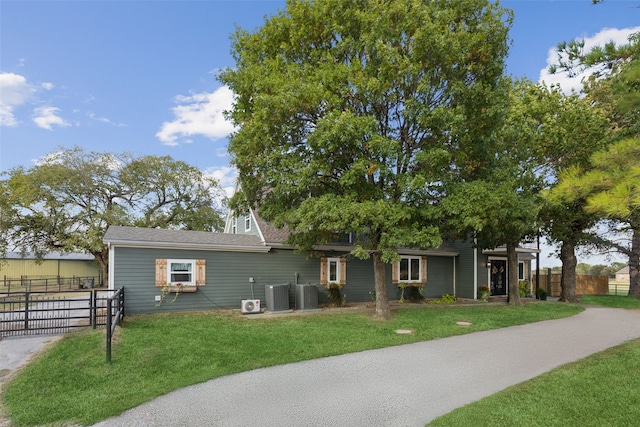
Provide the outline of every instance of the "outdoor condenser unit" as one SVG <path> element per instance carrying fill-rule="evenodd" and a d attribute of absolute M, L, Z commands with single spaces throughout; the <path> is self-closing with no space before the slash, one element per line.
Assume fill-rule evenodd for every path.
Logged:
<path fill-rule="evenodd" d="M 296 287 L 296 309 L 301 310 L 318 310 L 318 290 L 317 285 L 313 284 L 297 284 Z"/>
<path fill-rule="evenodd" d="M 241 310 L 243 314 L 260 313 L 260 300 L 250 299 L 252 300 L 242 300 L 241 303 Z"/>
<path fill-rule="evenodd" d="M 289 284 L 275 284 L 271 285 L 265 285 L 266 303 L 266 312 L 290 311 L 289 302 Z"/>

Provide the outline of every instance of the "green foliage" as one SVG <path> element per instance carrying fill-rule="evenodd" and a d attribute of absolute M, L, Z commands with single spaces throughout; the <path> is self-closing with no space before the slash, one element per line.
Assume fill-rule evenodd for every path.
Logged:
<path fill-rule="evenodd" d="M 105 364 L 104 331 L 87 331 L 67 335 L 17 374 L 4 388 L 3 402 L 13 424 L 22 426 L 93 424 L 176 389 L 231 374 L 275 365 L 433 339 L 572 315 L 581 311 L 581 307 L 533 304 L 517 308 L 481 306 L 477 307 L 448 307 L 444 311 L 435 307 L 394 311 L 394 318 L 387 322 L 374 321 L 368 314 L 322 314 L 260 320 L 248 320 L 240 315 L 223 312 L 134 316 L 127 317 L 123 328 L 118 328 L 113 346 L 113 363 Z M 455 322 L 464 318 L 473 324 L 468 328 L 459 328 Z M 403 328 L 414 329 L 413 335 L 399 335 L 394 331 Z"/>
<path fill-rule="evenodd" d="M 262 217 L 278 226 L 287 225 L 292 234 L 290 242 L 303 250 L 333 240 L 337 234 L 352 232 L 358 237 L 353 255 L 363 258 L 373 256 L 377 299 L 387 305 L 383 264 L 397 260 L 397 246 L 428 248 L 441 244 L 438 213 L 434 207 L 442 195 L 441 184 L 452 165 L 473 164 L 476 169 L 489 155 L 484 146 L 501 117 L 503 98 L 498 90 L 507 51 L 507 36 L 512 14 L 491 1 L 460 2 L 397 0 L 321 0 L 287 2 L 286 9 L 268 19 L 253 33 L 240 29 L 231 37 L 236 66 L 221 73 L 219 79 L 233 90 L 237 98 L 229 117 L 239 128 L 228 143 L 232 163 L 238 170 L 240 190 L 233 198 L 232 207 L 258 207 Z"/>
<path fill-rule="evenodd" d="M 490 297 L 491 292 L 489 286 L 487 285 L 481 285 L 479 288 L 478 293 L 479 299 L 484 302 L 488 302 Z"/>
<path fill-rule="evenodd" d="M 17 250 L 41 254 L 51 251 L 91 253 L 96 257 L 106 275 L 107 251 L 102 238 L 109 225 L 127 225 L 165 228 L 169 227 L 204 230 L 219 230 L 223 224 L 221 216 L 225 200 L 215 180 L 206 177 L 196 168 L 168 157 L 148 156 L 137 158 L 127 154 L 87 152 L 76 146 L 50 154 L 37 165 L 29 169 L 19 167 L 4 174 L 8 177 L 0 182 L 0 208 L 3 213 L 0 220 L 0 251 Z"/>
<path fill-rule="evenodd" d="M 530 288 L 529 282 L 526 280 L 522 280 L 524 281 L 519 281 L 519 293 L 520 297 L 529 297 L 531 293 Z"/>
<path fill-rule="evenodd" d="M 329 301 L 329 305 L 333 307 L 342 307 L 346 304 L 345 296 L 342 292 L 342 285 L 332 284 L 326 287 L 327 291 L 327 296 Z"/>
<path fill-rule="evenodd" d="M 536 298 L 538 299 L 545 300 L 547 296 L 547 292 L 544 288 L 540 287 L 539 286 L 536 290 Z"/>
<path fill-rule="evenodd" d="M 456 296 L 448 294 L 444 294 L 439 300 L 433 300 L 429 301 L 429 304 L 448 304 L 455 303 L 457 300 Z"/>

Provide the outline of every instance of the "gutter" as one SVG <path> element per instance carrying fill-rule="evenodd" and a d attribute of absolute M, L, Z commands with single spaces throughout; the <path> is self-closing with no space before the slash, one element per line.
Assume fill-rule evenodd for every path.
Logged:
<path fill-rule="evenodd" d="M 133 241 L 109 241 L 105 243 L 111 247 L 123 247 L 136 248 L 159 249 L 201 250 L 228 252 L 242 252 L 263 253 L 267 253 L 271 250 L 271 246 L 251 246 L 199 244 L 189 243 L 159 242 Z"/>

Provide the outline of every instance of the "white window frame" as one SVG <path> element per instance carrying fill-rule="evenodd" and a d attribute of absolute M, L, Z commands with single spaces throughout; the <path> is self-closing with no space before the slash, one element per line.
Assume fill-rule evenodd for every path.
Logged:
<path fill-rule="evenodd" d="M 196 286 L 196 260 L 190 259 L 167 259 L 167 279 L 168 283 L 172 286 L 182 285 L 183 286 Z M 188 272 L 183 273 L 172 271 L 172 264 L 190 264 L 190 268 Z M 179 274 L 186 274 L 190 275 L 190 280 L 173 280 L 172 273 Z"/>
<path fill-rule="evenodd" d="M 252 214 L 249 213 L 245 214 L 245 232 L 251 230 L 251 215 Z"/>
<path fill-rule="evenodd" d="M 341 275 L 340 268 L 341 258 L 327 258 L 327 262 L 326 266 L 327 270 L 326 274 L 328 284 L 340 284 L 340 279 Z M 332 279 L 331 274 L 331 269 L 332 263 L 335 263 L 335 277 L 336 278 Z"/>
<path fill-rule="evenodd" d="M 422 270 L 422 256 L 401 256 L 401 259 L 398 264 L 398 283 L 423 283 Z M 418 264 L 417 266 L 418 270 L 418 279 L 412 279 L 412 269 L 411 265 L 413 260 L 417 260 Z M 402 265 L 403 261 L 407 261 L 407 278 L 405 279 L 402 278 Z"/>
<path fill-rule="evenodd" d="M 237 234 L 237 217 L 234 216 L 231 221 L 231 234 Z"/>

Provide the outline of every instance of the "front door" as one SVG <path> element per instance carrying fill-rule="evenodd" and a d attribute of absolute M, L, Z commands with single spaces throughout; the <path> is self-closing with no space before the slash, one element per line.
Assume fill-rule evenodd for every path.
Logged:
<path fill-rule="evenodd" d="M 490 281 L 491 295 L 507 295 L 507 264 L 506 260 L 491 260 L 490 277 Z"/>

